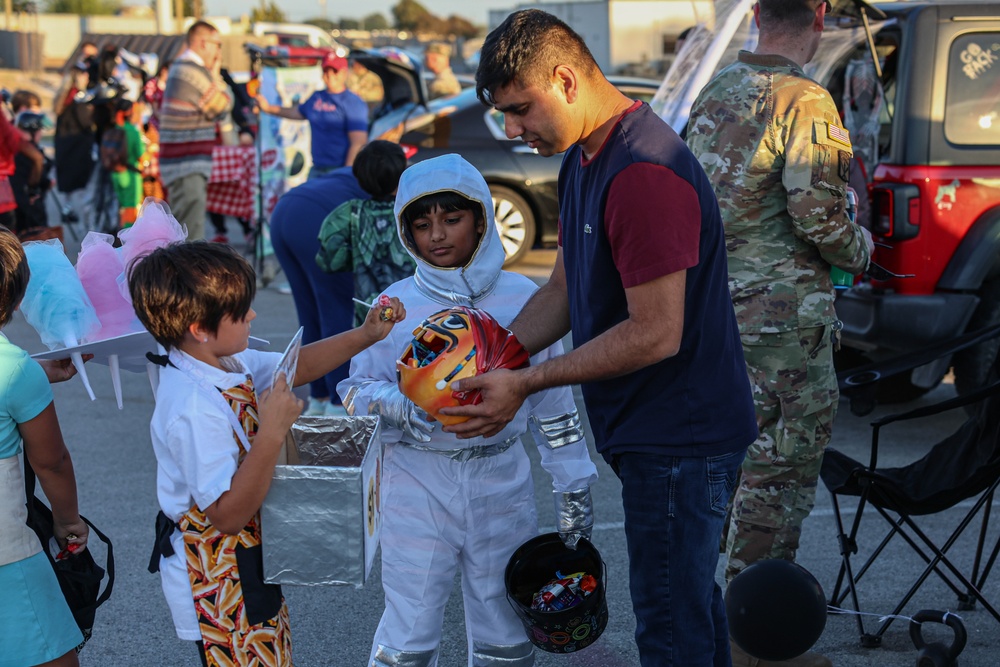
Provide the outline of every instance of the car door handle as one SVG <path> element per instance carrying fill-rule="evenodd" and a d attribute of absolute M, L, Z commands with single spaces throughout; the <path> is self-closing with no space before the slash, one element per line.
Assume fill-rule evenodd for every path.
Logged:
<path fill-rule="evenodd" d="M 538 154 L 537 149 L 529 147 L 527 144 L 520 143 L 522 144 L 517 144 L 512 147 L 512 152 L 518 153 L 533 154 Z"/>

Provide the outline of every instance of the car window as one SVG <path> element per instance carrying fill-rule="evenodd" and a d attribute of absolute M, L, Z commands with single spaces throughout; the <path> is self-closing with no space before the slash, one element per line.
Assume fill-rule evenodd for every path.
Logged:
<path fill-rule="evenodd" d="M 965 33 L 954 40 L 949 53 L 944 125 L 946 138 L 952 143 L 967 145 L 1000 144 L 1000 33 L 994 32 Z"/>
<path fill-rule="evenodd" d="M 633 100 L 637 100 L 648 103 L 651 101 L 656 92 L 656 89 L 627 86 L 619 86 L 619 90 L 625 95 Z"/>
<path fill-rule="evenodd" d="M 305 47 L 309 47 L 310 45 L 305 37 L 287 35 L 287 36 L 279 36 L 279 43 L 286 46 Z"/>

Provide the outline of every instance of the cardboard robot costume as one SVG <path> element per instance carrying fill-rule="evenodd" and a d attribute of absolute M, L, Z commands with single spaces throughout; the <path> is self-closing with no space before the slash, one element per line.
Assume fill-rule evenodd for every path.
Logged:
<path fill-rule="evenodd" d="M 447 155 L 416 164 L 403 172 L 394 208 L 401 242 L 416 261 L 416 275 L 394 284 L 385 291 L 406 303 L 408 317 L 388 337 L 353 358 L 350 377 L 337 387 L 350 414 L 380 414 L 384 441 L 382 557 L 386 608 L 374 638 L 370 666 L 436 666 L 444 612 L 456 569 L 461 567 L 471 665 L 526 667 L 533 664 L 533 651 L 522 626 L 505 599 L 503 573 L 513 547 L 538 534 L 529 461 L 518 438 L 530 428 L 538 445 L 543 468 L 552 476 L 560 532 L 569 544 L 589 532 L 593 522 L 589 487 L 598 476 L 588 453 L 570 388 L 551 389 L 531 396 L 504 430 L 492 437 L 461 440 L 442 430 L 398 391 L 395 362 L 412 338 L 414 327 L 445 307 L 464 306 L 485 310 L 506 327 L 537 287 L 527 277 L 502 271 L 504 253 L 496 230 L 489 190 L 481 175 L 458 155 Z M 452 191 L 482 205 L 486 228 L 467 265 L 454 268 L 435 267 L 418 255 L 415 244 L 398 219 L 406 206 L 423 196 L 443 191 Z M 533 364 L 563 353 L 560 343 L 533 356 Z"/>

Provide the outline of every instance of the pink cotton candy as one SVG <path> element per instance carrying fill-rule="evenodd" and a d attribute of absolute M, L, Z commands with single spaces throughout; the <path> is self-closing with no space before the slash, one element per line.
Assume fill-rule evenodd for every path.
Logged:
<path fill-rule="evenodd" d="M 187 237 L 187 231 L 171 214 L 168 206 L 161 200 L 149 196 L 143 203 L 135 223 L 129 228 L 122 230 L 118 235 L 122 243 L 122 259 L 125 269 L 129 268 L 133 261 L 148 254 L 156 249 L 170 244 L 184 241 Z"/>
<path fill-rule="evenodd" d="M 76 265 L 76 270 L 85 291 L 93 304 L 101 323 L 101 328 L 99 332 L 91 336 L 90 340 L 102 340 L 144 330 L 136 317 L 132 306 L 122 295 L 118 286 L 118 277 L 122 274 L 124 266 L 118 251 L 112 246 L 114 238 L 110 235 L 90 231 L 82 242 Z"/>

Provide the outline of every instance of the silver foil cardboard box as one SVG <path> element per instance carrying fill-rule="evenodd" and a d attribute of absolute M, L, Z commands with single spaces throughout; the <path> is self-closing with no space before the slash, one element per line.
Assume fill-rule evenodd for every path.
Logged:
<path fill-rule="evenodd" d="M 382 449 L 378 417 L 301 417 L 291 429 L 284 454 L 276 467 L 271 486 L 261 509 L 263 559 L 265 580 L 269 583 L 312 586 L 346 584 L 361 587 L 369 576 L 378 542 L 381 523 L 380 487 L 382 466 Z"/>

